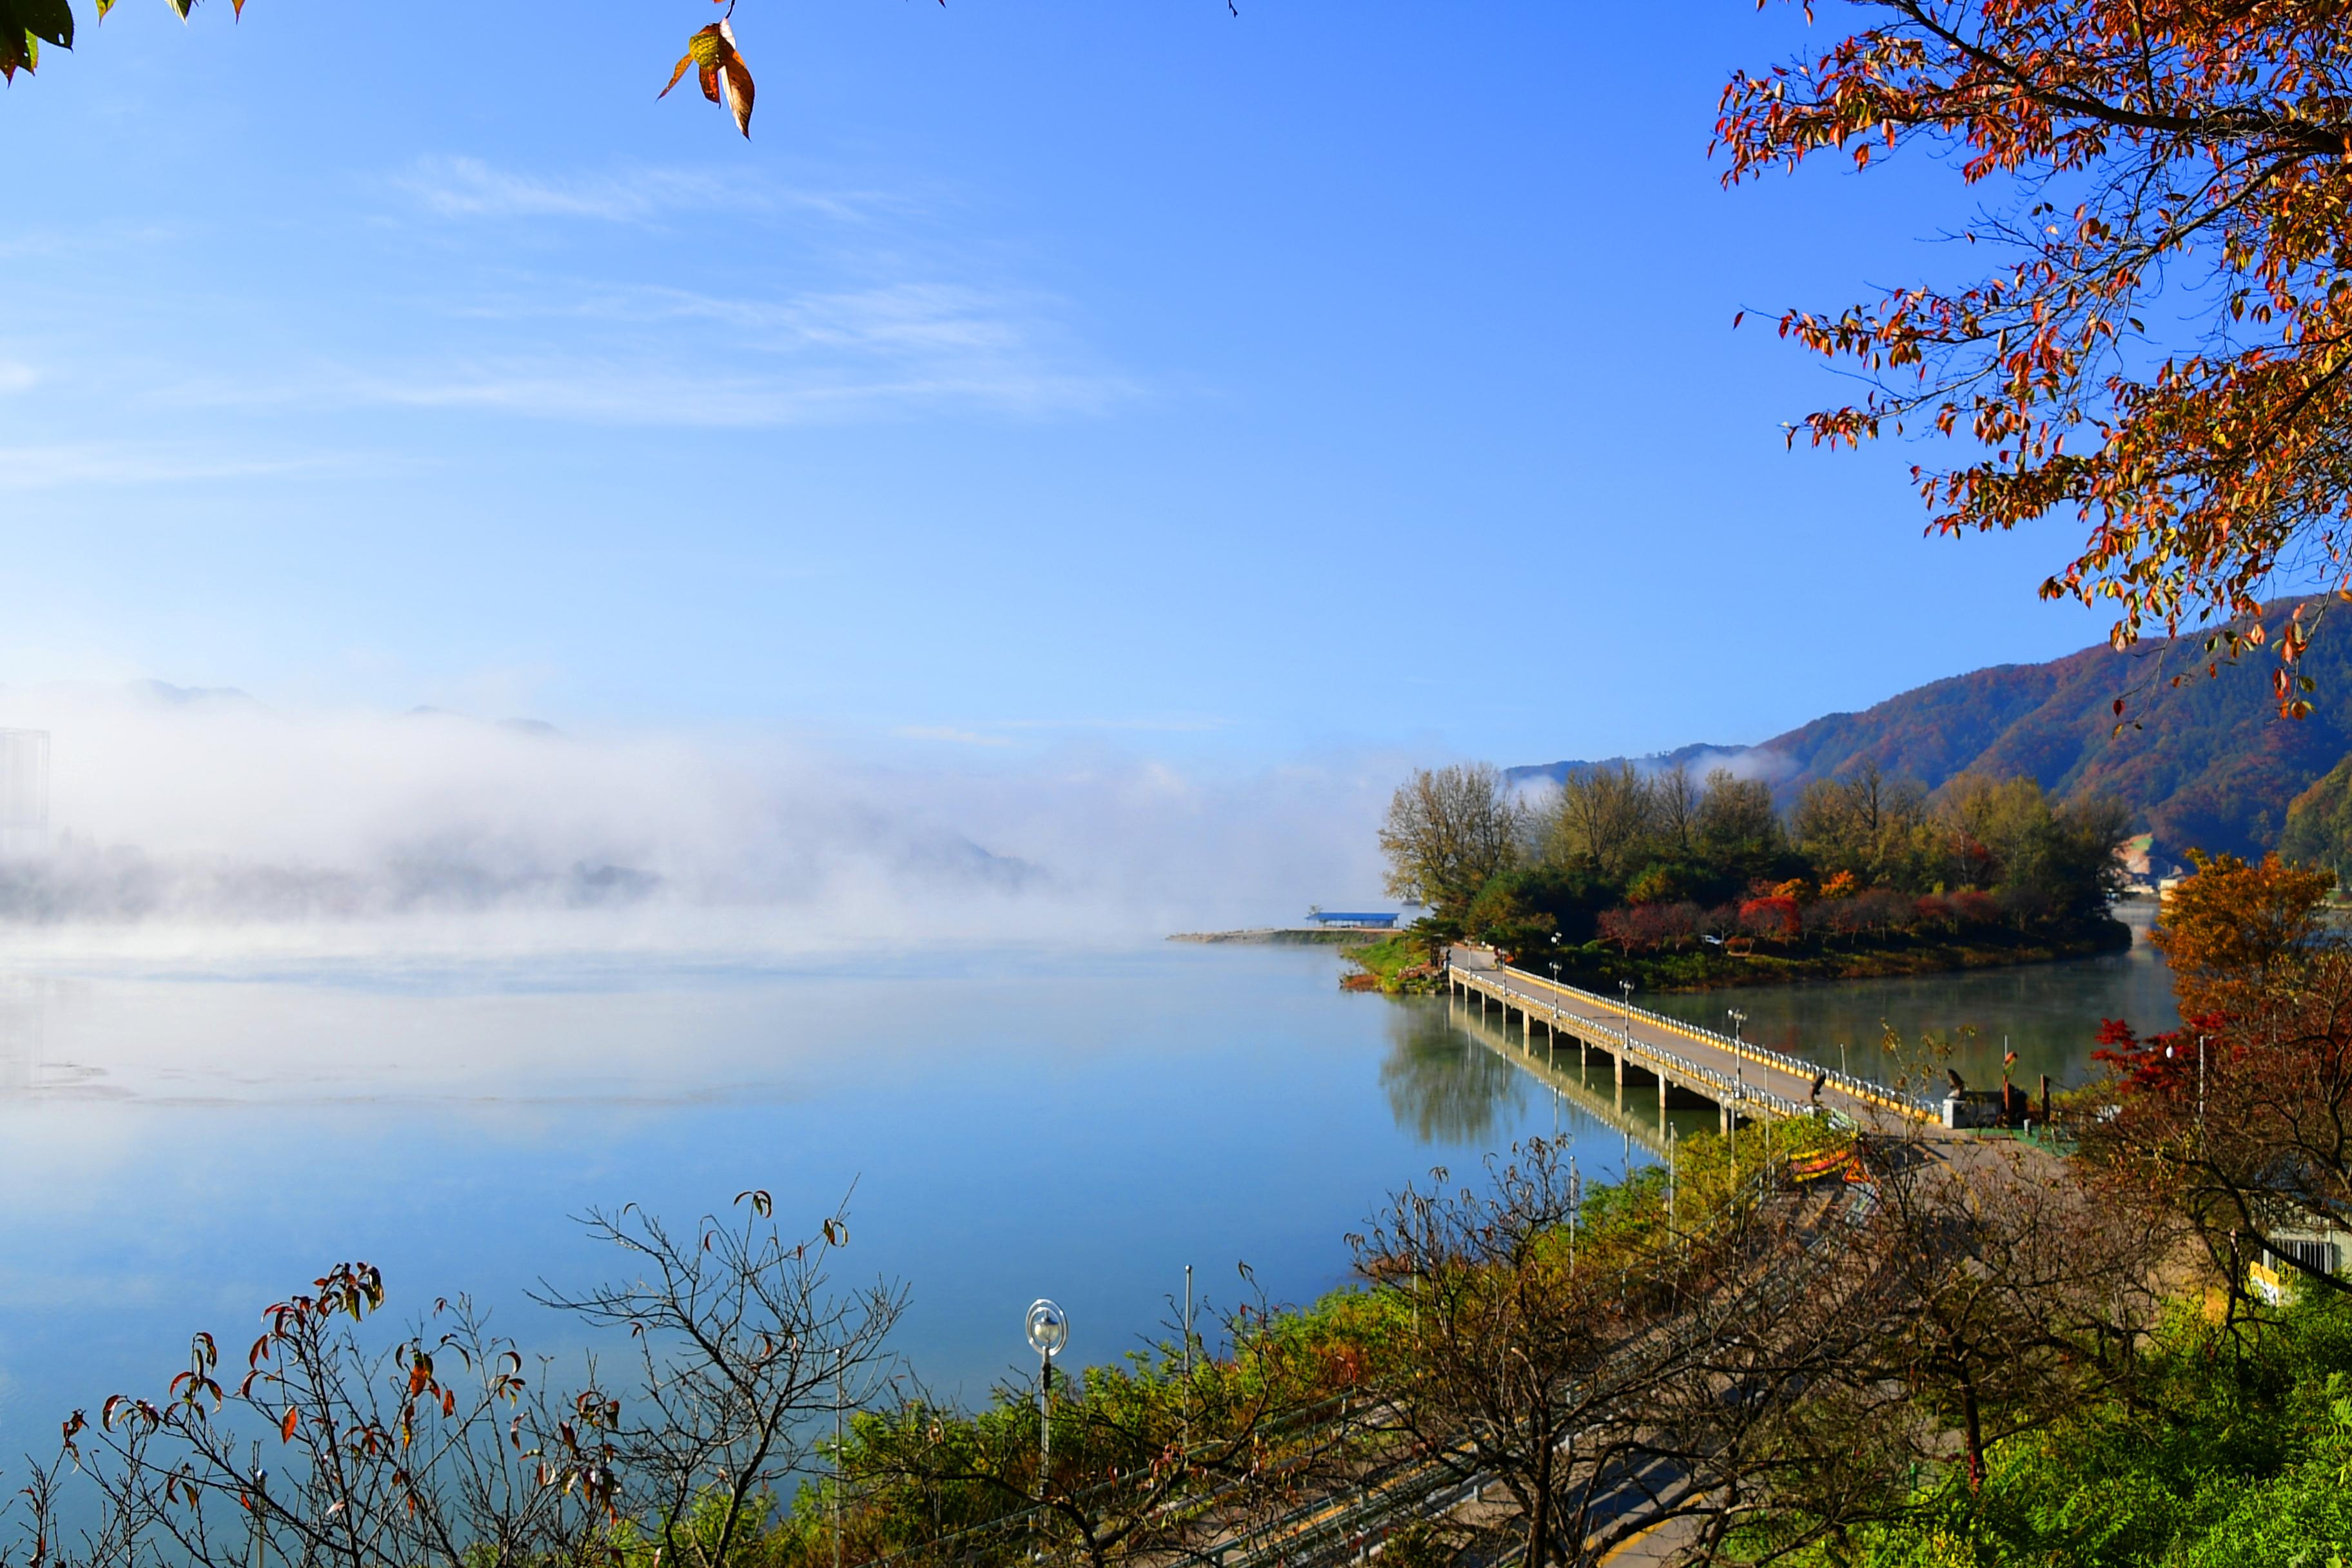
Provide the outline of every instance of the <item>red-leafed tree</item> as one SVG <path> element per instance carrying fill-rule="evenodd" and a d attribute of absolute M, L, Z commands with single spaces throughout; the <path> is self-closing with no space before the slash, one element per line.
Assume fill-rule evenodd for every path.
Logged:
<path fill-rule="evenodd" d="M 1992 266 L 1965 286 L 1913 285 L 1843 310 L 1789 310 L 1781 333 L 1860 372 L 1874 384 L 1860 401 L 1815 412 L 1791 431 L 1832 447 L 1907 430 L 1958 437 L 1966 449 L 1952 467 L 1914 469 L 1936 532 L 1995 531 L 2070 510 L 2088 531 L 2079 554 L 2042 584 L 2042 595 L 2111 605 L 2118 647 L 2150 631 L 2215 626 L 2207 653 L 2222 658 L 2264 639 L 2258 602 L 2285 571 L 2316 574 L 2352 589 L 2352 6 L 2331 0 L 2267 5 L 2169 0 L 1856 0 L 1865 24 L 1812 58 L 1728 81 L 1717 130 L 1731 185 L 1832 153 L 1862 165 L 1913 143 L 1945 157 L 1985 207 L 1963 229 Z M 2308 712 L 2295 663 L 2311 630 L 2299 610 L 2279 636 L 2273 685 L 2283 711 Z"/>
<path fill-rule="evenodd" d="M 1769 941 L 1792 942 L 1801 937 L 1802 927 L 1801 912 L 1795 899 L 1776 894 L 1747 900 L 1739 906 L 1740 923 L 1751 934 Z"/>
<path fill-rule="evenodd" d="M 2098 1160 L 2140 1175 L 2147 1193 L 2189 1219 L 2235 1304 L 2245 1301 L 2243 1266 L 2281 1233 L 2307 1235 L 2315 1228 L 2352 1228 L 2352 948 L 2320 924 L 2317 912 L 2333 874 L 2304 872 L 2270 858 L 2260 865 L 2198 856 L 2198 873 L 2167 895 L 2158 941 L 2170 963 L 2183 1026 L 2143 1039 L 2120 1019 L 2104 1025 L 2095 1057 L 2117 1075 L 2078 1123 L 2086 1149 Z M 2321 1287 L 2345 1290 L 2347 1282 L 2294 1248 L 2270 1247 L 2272 1254 Z"/>

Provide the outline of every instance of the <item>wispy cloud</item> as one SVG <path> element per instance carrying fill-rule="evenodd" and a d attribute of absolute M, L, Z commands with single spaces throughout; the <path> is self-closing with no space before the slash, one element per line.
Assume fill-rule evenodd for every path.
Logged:
<path fill-rule="evenodd" d="M 1097 719 L 1025 719 L 997 721 L 995 727 L 1013 730 L 1037 731 L 1087 731 L 1167 733 L 1192 733 L 1213 731 L 1230 727 L 1231 721 L 1223 718 L 1178 716 L 1155 718 Z"/>
<path fill-rule="evenodd" d="M 613 357 L 593 359 L 550 357 L 351 374 L 342 384 L 343 395 L 355 401 L 405 407 L 478 409 L 542 419 L 618 424 L 751 427 L 814 424 L 929 410 L 964 408 L 1027 416 L 1097 412 L 1132 391 L 1122 380 L 1023 365 L 917 367 L 911 374 L 877 374 L 874 368 L 823 367 L 769 374 L 712 374 L 661 361 Z"/>
<path fill-rule="evenodd" d="M 477 157 L 456 156 L 424 159 L 394 179 L 394 184 L 434 216 L 457 219 L 569 218 L 614 223 L 644 223 L 681 212 L 723 209 L 816 213 L 842 221 L 855 221 L 887 203 L 872 194 L 813 192 L 726 180 L 702 170 L 635 166 L 594 174 L 539 175 L 499 169 Z"/>
<path fill-rule="evenodd" d="M 36 444 L 0 448 L 0 490 L 20 491 L 71 485 L 109 484 L 133 485 L 238 479 L 339 470 L 352 467 L 358 460 L 345 454 L 260 456 L 224 453 L 180 443 L 97 442 Z"/>
<path fill-rule="evenodd" d="M 362 225 L 373 248 L 341 277 L 366 309 L 324 308 L 291 285 L 285 310 L 268 310 L 256 292 L 216 312 L 178 311 L 143 322 L 79 298 L 59 316 L 92 330 L 8 343 L 0 356 L 0 399 L 35 387 L 46 405 L 103 398 L 110 417 L 151 416 L 157 438 L 186 436 L 190 415 L 221 411 L 305 419 L 387 409 L 454 410 L 588 426 L 755 428 L 973 415 L 1025 419 L 1093 416 L 1142 395 L 1135 378 L 1103 362 L 1081 331 L 1082 310 L 941 219 L 957 203 L 858 192 L 814 194 L 692 170 L 629 166 L 551 174 L 506 169 L 477 157 L 442 157 L 409 166 L 390 203 L 380 183 Z M 213 479 L 281 472 L 297 464 L 275 456 L 225 456 L 196 444 L 138 448 L 36 441 L 79 435 L 85 423 L 13 430 L 27 465 L 0 486 Z M 728 222 L 744 212 L 760 215 L 759 244 L 720 255 L 675 234 L 649 237 L 659 264 L 589 225 Z M 540 219 L 550 232 L 520 244 L 500 218 Z M 385 223 L 425 237 L 382 255 Z M 398 441 L 371 426 L 365 442 Z"/>
<path fill-rule="evenodd" d="M 764 297 L 553 279 L 446 308 L 444 314 L 500 326 L 466 334 L 503 351 L 335 359 L 264 377 L 203 375 L 169 384 L 163 398 L 173 407 L 370 406 L 473 409 L 547 420 L 653 426 L 781 426 L 946 411 L 975 411 L 1024 418 L 1096 415 L 1142 392 L 1131 378 L 1096 364 L 1060 323 L 1050 297 L 961 282 L 910 281 Z"/>
<path fill-rule="evenodd" d="M 980 747 L 1005 747 L 1013 744 L 1009 739 L 962 729 L 942 726 L 901 726 L 893 732 L 899 738 Z"/>
<path fill-rule="evenodd" d="M 1049 319 L 1058 302 L 1042 294 L 936 280 L 904 280 L 858 288 L 802 292 L 778 297 L 729 296 L 669 287 L 549 284 L 472 301 L 459 309 L 469 318 L 503 320 L 570 319 L 646 326 L 701 322 L 729 328 L 730 347 L 774 353 L 824 350 L 865 353 L 994 355 L 1034 351 L 1040 338 L 1052 334 Z"/>

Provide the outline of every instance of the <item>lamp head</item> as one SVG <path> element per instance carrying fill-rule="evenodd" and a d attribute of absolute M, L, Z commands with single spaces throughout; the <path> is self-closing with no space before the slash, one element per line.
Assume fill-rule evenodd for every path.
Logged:
<path fill-rule="evenodd" d="M 1049 1360 L 1059 1353 L 1068 1341 L 1068 1325 L 1066 1316 L 1061 1308 L 1050 1299 L 1039 1299 L 1031 1305 L 1026 1314 L 1025 1328 L 1028 1342 L 1032 1349 Z"/>

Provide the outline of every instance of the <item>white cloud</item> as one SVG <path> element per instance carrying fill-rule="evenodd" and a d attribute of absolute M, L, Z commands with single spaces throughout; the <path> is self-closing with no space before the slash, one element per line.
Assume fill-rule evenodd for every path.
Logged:
<path fill-rule="evenodd" d="M 644 223 L 674 213 L 731 209 L 740 212 L 800 211 L 850 222 L 892 203 L 870 194 L 807 192 L 721 178 L 704 170 L 634 166 L 595 174 L 533 175 L 499 169 L 477 157 L 452 156 L 423 159 L 393 182 L 430 213 L 441 217 L 502 219 L 556 217 L 618 223 Z"/>
<path fill-rule="evenodd" d="M 40 374 L 32 366 L 17 362 L 0 360 L 0 395 L 15 394 L 29 390 L 41 380 Z"/>

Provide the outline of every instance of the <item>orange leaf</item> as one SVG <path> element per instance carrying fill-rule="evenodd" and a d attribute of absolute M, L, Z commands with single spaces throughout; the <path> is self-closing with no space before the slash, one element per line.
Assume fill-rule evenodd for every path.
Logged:
<path fill-rule="evenodd" d="M 730 25 L 724 19 L 698 30 L 689 38 L 688 52 L 676 65 L 671 78 L 656 98 L 666 97 L 691 66 L 697 68 L 698 85 L 709 101 L 721 104 L 730 111 L 741 133 L 748 138 L 754 89 L 751 73 L 737 49 Z"/>

